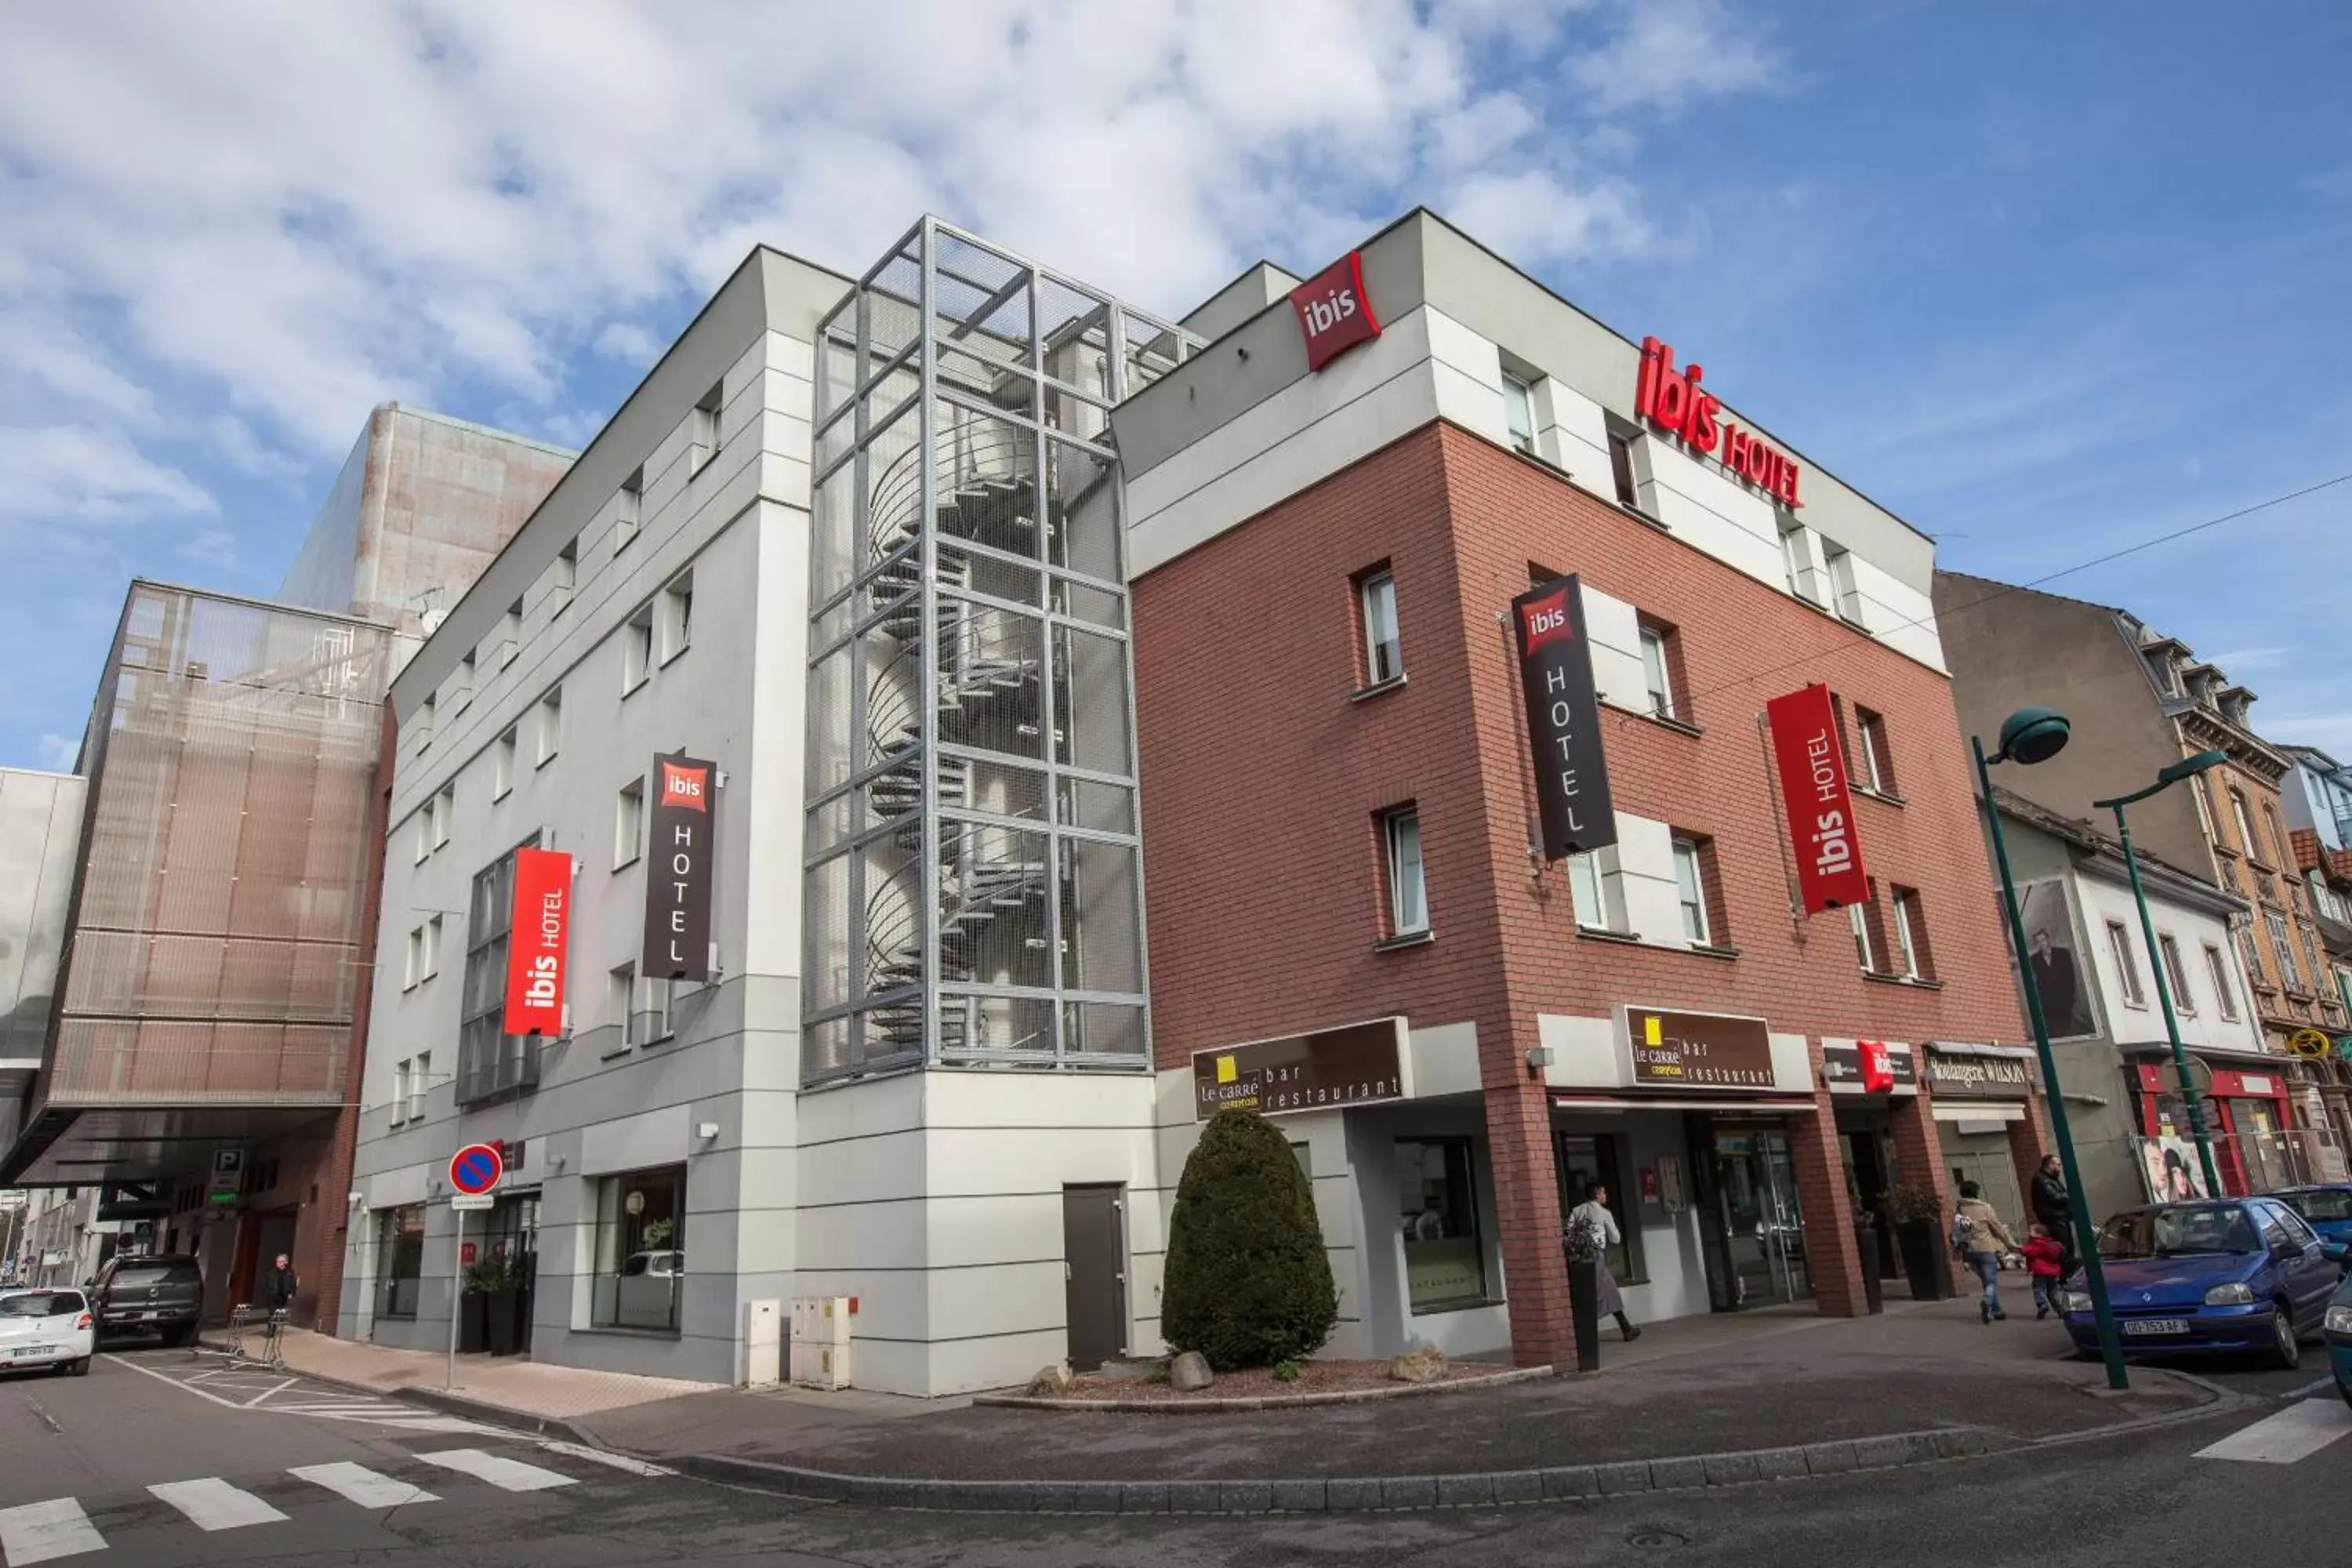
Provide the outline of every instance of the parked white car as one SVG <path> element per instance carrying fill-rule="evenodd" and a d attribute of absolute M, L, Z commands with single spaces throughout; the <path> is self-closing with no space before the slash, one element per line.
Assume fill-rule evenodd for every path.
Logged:
<path fill-rule="evenodd" d="M 95 1319 L 84 1292 L 77 1289 L 33 1289 L 11 1291 L 0 1299 L 0 1370 L 43 1366 L 86 1375 L 96 1346 Z"/>

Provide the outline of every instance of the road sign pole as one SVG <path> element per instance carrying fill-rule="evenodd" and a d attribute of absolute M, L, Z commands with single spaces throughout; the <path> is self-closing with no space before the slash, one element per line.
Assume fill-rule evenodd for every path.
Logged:
<path fill-rule="evenodd" d="M 453 1238 L 449 1334 L 447 1354 L 445 1371 L 445 1392 L 454 1389 L 454 1365 L 458 1342 L 458 1329 L 461 1308 L 461 1276 L 466 1209 L 453 1203 L 452 1208 L 455 1228 Z"/>

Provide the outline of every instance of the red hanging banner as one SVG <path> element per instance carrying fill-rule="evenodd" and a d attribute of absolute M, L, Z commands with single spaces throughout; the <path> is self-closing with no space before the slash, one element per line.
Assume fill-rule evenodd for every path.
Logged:
<path fill-rule="evenodd" d="M 1891 1052 L 1883 1041 L 1856 1040 L 1864 1093 L 1890 1093 L 1895 1085 L 1895 1076 Z"/>
<path fill-rule="evenodd" d="M 524 847 L 515 852 L 514 888 L 503 1032 L 509 1035 L 557 1037 L 562 1033 L 564 984 L 572 894 L 572 856 L 561 852 Z"/>
<path fill-rule="evenodd" d="M 1803 910 L 1807 916 L 1868 901 L 1868 884 L 1855 832 L 1842 738 L 1827 686 L 1815 683 L 1768 702 L 1767 714 L 1797 868 Z"/>

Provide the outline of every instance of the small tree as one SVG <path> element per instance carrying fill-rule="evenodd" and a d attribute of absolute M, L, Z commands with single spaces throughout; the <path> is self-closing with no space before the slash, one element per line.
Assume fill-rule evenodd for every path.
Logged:
<path fill-rule="evenodd" d="M 1283 1134 L 1253 1111 L 1228 1108 L 1214 1116 L 1185 1164 L 1175 1202 L 1163 1281 L 1162 1333 L 1172 1346 L 1199 1352 L 1220 1372 L 1294 1360 L 1309 1354 L 1324 1343 L 1339 1318 L 1337 1294 L 1308 1184 Z"/>

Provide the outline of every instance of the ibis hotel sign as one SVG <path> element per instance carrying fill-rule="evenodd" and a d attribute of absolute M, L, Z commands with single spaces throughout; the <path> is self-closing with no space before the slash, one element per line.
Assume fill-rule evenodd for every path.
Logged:
<path fill-rule="evenodd" d="M 1379 336 L 1381 331 L 1364 287 L 1360 252 L 1352 251 L 1294 290 L 1289 297 L 1303 334 L 1310 371 L 1317 371 L 1347 350 Z"/>
<path fill-rule="evenodd" d="M 1617 837 L 1578 576 L 1569 574 L 1530 590 L 1513 600 L 1512 615 L 1541 827 L 1541 852 L 1548 860 L 1614 844 Z"/>
<path fill-rule="evenodd" d="M 503 1031 L 504 1035 L 556 1037 L 562 1034 L 568 939 L 572 886 L 572 858 L 567 853 L 523 847 L 515 852 L 514 888 Z"/>
<path fill-rule="evenodd" d="M 1397 1016 L 1303 1034 L 1193 1053 L 1197 1120 L 1206 1120 L 1223 1109 L 1239 1108 L 1269 1116 L 1402 1100 L 1409 1095 L 1405 1017 Z"/>
<path fill-rule="evenodd" d="M 1673 347 L 1654 337 L 1644 337 L 1635 398 L 1635 415 L 1703 455 L 1717 457 L 1734 475 L 1765 490 L 1791 510 L 1801 508 L 1801 465 L 1754 433 L 1721 419 L 1722 402 L 1703 388 L 1704 368 L 1695 362 L 1677 369 Z"/>
<path fill-rule="evenodd" d="M 640 974 L 648 979 L 709 980 L 710 974 L 710 910 L 713 871 L 712 763 L 681 755 L 657 755 L 655 760 L 656 801 L 651 816 L 650 852 L 647 857 L 646 916 Z"/>
<path fill-rule="evenodd" d="M 1853 807 L 1845 766 L 1843 742 L 1836 710 L 1826 685 L 1812 684 L 1768 702 L 1767 717 L 1805 915 L 1865 903 L 1871 896 L 1855 833 Z"/>

